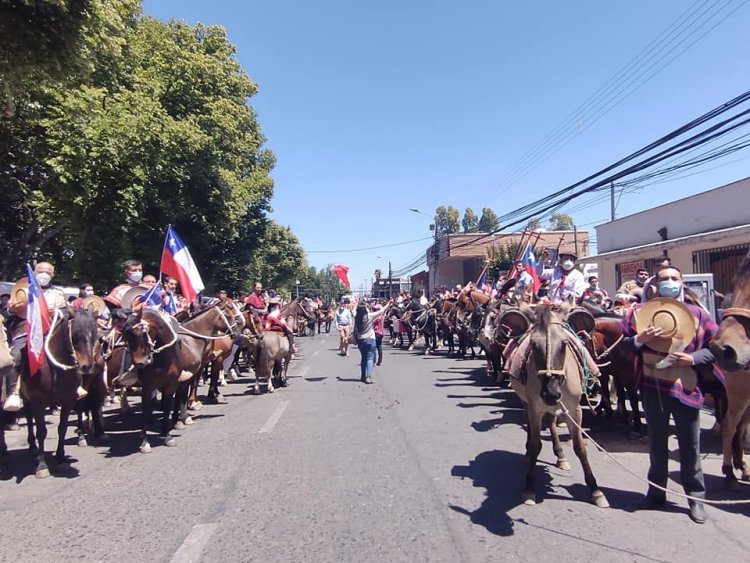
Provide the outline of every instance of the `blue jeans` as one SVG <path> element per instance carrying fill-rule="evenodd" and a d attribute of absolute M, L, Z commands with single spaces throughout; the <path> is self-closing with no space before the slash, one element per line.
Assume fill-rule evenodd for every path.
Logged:
<path fill-rule="evenodd" d="M 361 355 L 361 376 L 364 378 L 371 378 L 373 369 L 376 349 L 376 339 L 358 339 L 357 342 Z"/>

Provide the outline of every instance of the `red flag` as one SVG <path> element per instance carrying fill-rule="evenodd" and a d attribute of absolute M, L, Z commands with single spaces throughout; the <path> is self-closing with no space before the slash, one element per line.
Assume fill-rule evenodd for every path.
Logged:
<path fill-rule="evenodd" d="M 351 289 L 350 283 L 347 274 L 350 269 L 346 266 L 341 264 L 335 264 L 331 266 L 331 270 L 347 288 L 347 289 Z"/>

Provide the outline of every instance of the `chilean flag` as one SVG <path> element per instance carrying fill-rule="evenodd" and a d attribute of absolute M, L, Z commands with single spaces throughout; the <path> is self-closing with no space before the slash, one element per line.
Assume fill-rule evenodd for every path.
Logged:
<path fill-rule="evenodd" d="M 351 289 L 350 283 L 347 274 L 349 270 L 347 266 L 339 264 L 335 264 L 331 266 L 331 270 L 347 288 L 347 289 Z"/>
<path fill-rule="evenodd" d="M 182 293 L 189 301 L 193 300 L 199 292 L 205 288 L 197 268 L 191 256 L 187 247 L 171 226 L 169 225 L 164 245 L 161 261 L 160 271 L 177 279 L 179 283 Z"/>
<path fill-rule="evenodd" d="M 44 362 L 44 336 L 50 327 L 49 312 L 42 292 L 31 267 L 27 263 L 26 270 L 28 282 L 28 292 L 26 312 L 27 351 L 29 366 L 29 372 L 32 376 L 37 373 Z"/>
<path fill-rule="evenodd" d="M 534 289 L 535 294 L 539 289 L 541 282 L 537 269 L 538 263 L 530 244 L 527 244 L 526 248 L 522 257 L 522 259 L 526 272 L 530 274 L 533 279 Z"/>

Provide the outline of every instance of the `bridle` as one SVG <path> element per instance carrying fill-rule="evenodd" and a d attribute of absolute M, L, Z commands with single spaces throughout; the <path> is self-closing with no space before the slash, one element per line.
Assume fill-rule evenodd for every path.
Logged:
<path fill-rule="evenodd" d="M 67 329 L 67 339 L 70 346 L 73 363 L 72 365 L 66 364 L 60 361 L 55 357 L 50 348 L 50 342 L 55 330 L 63 319 L 64 315 L 61 309 L 56 309 L 48 332 L 44 340 L 44 345 L 45 355 L 51 364 L 61 370 L 69 370 L 78 369 L 80 365 L 75 347 L 72 340 L 72 326 L 73 320 L 69 318 Z"/>
<path fill-rule="evenodd" d="M 172 338 L 164 345 L 157 347 L 156 343 L 150 334 L 151 324 L 141 318 L 141 320 L 130 327 L 131 331 L 137 328 L 141 328 L 145 336 L 148 347 L 148 352 L 147 354 L 149 363 L 153 360 L 153 356 L 176 344 L 178 337 L 168 318 L 164 318 L 164 314 L 159 311 L 155 311 L 162 319 L 168 328 Z"/>
<path fill-rule="evenodd" d="M 564 323 L 558 322 L 549 322 L 546 327 L 546 369 L 537 370 L 537 375 L 543 377 L 555 377 L 559 378 L 560 383 L 563 384 L 567 377 L 567 372 L 563 369 L 553 369 L 551 365 L 551 341 L 552 325 L 557 325 L 564 326 Z M 564 344 L 565 348 L 565 356 L 567 353 L 567 348 L 568 344 L 566 339 Z M 565 362 L 565 357 L 564 355 L 563 366 Z"/>
<path fill-rule="evenodd" d="M 235 313 L 232 316 L 232 321 L 231 323 L 222 309 L 224 307 L 221 303 L 214 306 L 227 328 L 227 332 L 217 336 L 204 335 L 193 331 L 181 324 L 178 330 L 180 334 L 184 334 L 198 338 L 208 340 L 220 340 L 234 333 L 236 328 L 239 327 L 244 326 L 244 317 L 234 302 L 232 304 Z M 237 322 L 238 316 L 243 320 L 243 325 L 241 325 Z"/>
<path fill-rule="evenodd" d="M 731 307 L 723 310 L 723 318 L 732 317 L 740 317 L 745 319 L 750 320 L 750 309 L 737 307 Z"/>

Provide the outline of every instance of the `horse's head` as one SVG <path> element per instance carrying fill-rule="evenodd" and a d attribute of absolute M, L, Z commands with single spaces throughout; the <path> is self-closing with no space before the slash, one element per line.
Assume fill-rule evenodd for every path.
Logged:
<path fill-rule="evenodd" d="M 562 397 L 562 387 L 566 377 L 565 364 L 567 345 L 567 336 L 564 326 L 570 307 L 568 303 L 558 305 L 538 306 L 536 312 L 536 319 L 530 335 L 530 350 L 541 386 L 539 394 L 546 405 L 555 406 Z"/>
<path fill-rule="evenodd" d="M 748 254 L 735 275 L 731 297 L 725 299 L 725 305 L 719 331 L 712 341 L 710 347 L 720 367 L 728 371 L 734 371 L 750 368 L 750 252 Z"/>
<path fill-rule="evenodd" d="M 736 371 L 750 368 L 750 309 L 746 309 L 734 307 L 725 310 L 724 317 L 720 325 L 719 331 L 710 344 L 710 348 L 721 368 L 727 371 Z"/>
<path fill-rule="evenodd" d="M 228 322 L 228 327 L 234 337 L 238 336 L 242 333 L 242 329 L 245 327 L 246 319 L 242 311 L 235 301 L 230 298 L 226 298 L 219 304 Z"/>
<path fill-rule="evenodd" d="M 130 353 L 132 362 L 137 369 L 145 368 L 153 363 L 155 348 L 156 348 L 154 340 L 151 334 L 152 327 L 144 317 L 144 312 L 149 309 L 141 308 L 136 314 L 130 315 L 122 330 L 122 337 L 126 344 Z"/>
<path fill-rule="evenodd" d="M 95 317 L 87 310 L 79 309 L 74 311 L 70 310 L 67 313 L 69 328 L 71 352 L 75 360 L 76 367 L 82 377 L 88 376 L 92 371 L 95 364 L 95 350 L 97 342 L 97 338 L 98 326 Z"/>

